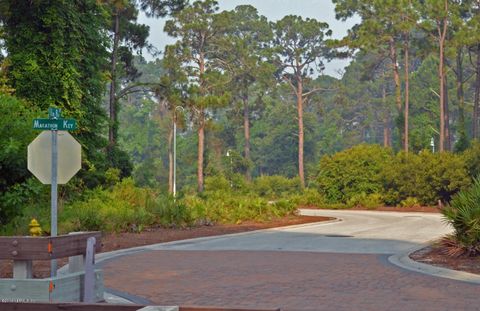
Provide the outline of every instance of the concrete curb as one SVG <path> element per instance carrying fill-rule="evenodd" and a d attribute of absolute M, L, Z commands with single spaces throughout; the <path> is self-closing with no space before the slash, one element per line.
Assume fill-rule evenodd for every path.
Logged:
<path fill-rule="evenodd" d="M 134 304 L 134 302 L 125 298 L 124 297 L 119 295 L 113 294 L 113 291 L 110 289 L 105 288 L 104 297 L 104 299 L 106 303 L 115 304 Z"/>
<path fill-rule="evenodd" d="M 160 249 L 166 246 L 172 246 L 205 241 L 210 240 L 214 240 L 233 237 L 242 236 L 260 233 L 262 232 L 277 231 L 285 229 L 292 229 L 299 228 L 316 225 L 325 225 L 339 222 L 343 221 L 340 217 L 332 220 L 295 225 L 256 230 L 237 233 L 228 234 L 186 239 L 168 242 L 154 244 L 141 246 L 125 249 L 118 250 L 109 252 L 97 254 L 96 259 L 96 263 L 98 264 L 108 260 L 110 260 L 120 256 L 129 255 L 135 253 Z"/>
<path fill-rule="evenodd" d="M 388 261 L 392 264 L 407 270 L 425 274 L 436 277 L 446 278 L 459 281 L 475 284 L 480 284 L 480 275 L 475 274 L 462 271 L 453 270 L 445 268 L 418 262 L 411 259 L 409 255 L 414 252 L 424 248 L 432 244 L 433 241 L 422 245 L 411 249 L 405 252 L 399 254 L 395 254 L 388 257 Z"/>

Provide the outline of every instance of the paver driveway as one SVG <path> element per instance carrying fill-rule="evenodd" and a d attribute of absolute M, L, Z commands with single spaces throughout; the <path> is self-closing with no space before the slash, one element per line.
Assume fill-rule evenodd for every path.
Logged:
<path fill-rule="evenodd" d="M 340 218 L 341 222 L 312 224 L 229 236 L 208 238 L 149 246 L 138 252 L 108 259 L 104 263 L 106 286 L 126 293 L 145 298 L 154 303 L 164 305 L 188 305 L 242 307 L 280 307 L 286 310 L 480 310 L 478 303 L 479 285 L 438 278 L 401 269 L 387 262 L 388 255 L 404 251 L 449 232 L 437 214 L 368 212 L 360 211 L 307 211 L 303 214 L 315 214 Z"/>

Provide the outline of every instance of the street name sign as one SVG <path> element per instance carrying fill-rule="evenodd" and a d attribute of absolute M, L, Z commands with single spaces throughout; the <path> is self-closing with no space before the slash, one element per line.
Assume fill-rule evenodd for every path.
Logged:
<path fill-rule="evenodd" d="M 50 107 L 49 109 L 48 107 L 48 114 L 50 119 L 59 119 L 61 116 L 61 109 L 59 108 L 54 107 Z"/>
<path fill-rule="evenodd" d="M 76 120 L 72 119 L 44 119 L 40 118 L 38 119 L 34 119 L 33 124 L 33 129 L 38 130 L 57 130 L 64 131 L 73 130 L 77 129 Z"/>

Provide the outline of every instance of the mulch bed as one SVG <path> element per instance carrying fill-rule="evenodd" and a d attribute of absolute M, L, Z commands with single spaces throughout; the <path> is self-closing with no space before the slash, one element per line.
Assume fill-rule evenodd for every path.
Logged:
<path fill-rule="evenodd" d="M 366 208 L 362 206 L 356 206 L 356 207 L 345 209 L 346 210 L 357 210 L 362 211 L 366 210 L 371 211 L 380 211 L 403 212 L 418 212 L 435 213 L 439 213 L 440 211 L 437 207 L 425 206 L 400 207 L 396 207 L 385 206 L 373 208 Z M 318 210 L 321 209 L 315 206 L 302 206 L 298 208 L 307 209 L 313 209 Z"/>
<path fill-rule="evenodd" d="M 445 248 L 440 245 L 436 244 L 417 251 L 411 254 L 410 258 L 418 262 L 423 263 L 455 270 L 463 271 L 472 273 L 476 274 L 480 274 L 480 257 L 468 257 L 464 256 L 460 257 L 452 257 L 447 255 Z"/>
<path fill-rule="evenodd" d="M 144 231 L 140 233 L 132 233 L 106 234 L 102 239 L 102 252 L 106 252 L 133 247 L 201 237 L 203 237 L 244 232 L 263 229 L 316 222 L 331 220 L 332 218 L 328 217 L 306 216 L 301 216 L 289 216 L 272 220 L 267 222 L 260 222 L 250 221 L 234 225 L 219 225 L 203 226 L 184 228 L 161 228 L 163 227 L 148 228 Z M 37 261 L 33 263 L 34 278 L 41 278 L 48 277 L 50 273 L 50 263 L 47 261 Z M 0 260 L 0 278 L 12 278 L 12 261 Z M 68 259 L 61 259 L 58 264 L 60 268 L 67 263 Z"/>

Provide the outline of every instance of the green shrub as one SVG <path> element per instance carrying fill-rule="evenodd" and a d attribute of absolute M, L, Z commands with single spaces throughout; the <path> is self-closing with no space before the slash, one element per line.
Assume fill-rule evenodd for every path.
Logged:
<path fill-rule="evenodd" d="M 142 188 L 135 186 L 134 182 L 132 178 L 125 178 L 119 183 L 114 186 L 111 192 L 113 199 L 117 199 L 121 201 L 125 201 L 134 206 L 143 206 L 148 208 L 148 204 L 153 201 L 152 198 L 155 195 L 146 188 Z"/>
<path fill-rule="evenodd" d="M 109 168 L 105 173 L 105 179 L 106 185 L 113 186 L 120 182 L 120 176 L 121 172 L 120 169 L 116 168 Z"/>
<path fill-rule="evenodd" d="M 352 207 L 357 207 L 359 206 L 364 207 L 369 209 L 373 209 L 375 208 L 383 205 L 383 200 L 382 195 L 375 193 L 368 194 L 364 193 L 359 193 L 361 194 L 356 194 L 351 197 L 347 202 L 347 206 Z"/>
<path fill-rule="evenodd" d="M 475 140 L 476 141 L 473 141 L 470 147 L 462 153 L 462 157 L 465 164 L 465 166 L 469 175 L 472 180 L 478 176 L 480 176 L 480 142 Z"/>
<path fill-rule="evenodd" d="M 401 207 L 420 207 L 421 205 L 417 199 L 413 197 L 407 197 L 407 198 L 401 201 L 400 204 Z"/>
<path fill-rule="evenodd" d="M 389 165 L 384 168 L 383 175 L 385 186 L 385 201 L 389 204 L 396 205 L 409 197 L 417 199 L 420 204 L 427 205 L 436 205 L 439 199 L 444 202 L 448 202 L 453 194 L 466 187 L 471 183 L 462 158 L 461 156 L 446 152 L 433 154 L 427 151 L 424 151 L 419 154 L 410 154 L 400 153 L 396 155 Z"/>
<path fill-rule="evenodd" d="M 112 190 L 106 190 L 99 188 L 87 191 L 83 201 L 77 201 L 66 206 L 60 215 L 62 232 L 92 230 L 100 230 L 108 232 L 140 231 L 146 226 L 153 224 L 155 220 L 154 215 L 148 210 L 152 208 L 153 201 L 152 194 L 145 189 L 135 187 L 131 179 L 124 179 L 123 181 L 114 186 Z"/>
<path fill-rule="evenodd" d="M 38 116 L 38 110 L 27 103 L 11 95 L 0 94 L 0 113 L 1 117 L 0 122 L 0 227 L 5 225 L 17 216 L 21 216 L 21 211 L 22 203 L 31 199 L 35 200 L 35 196 L 29 197 L 22 197 L 26 190 L 24 185 L 28 178 L 32 176 L 27 169 L 27 147 L 38 133 L 32 130 L 32 120 Z"/>
<path fill-rule="evenodd" d="M 155 219 L 155 224 L 172 227 L 173 226 L 189 226 L 193 223 L 194 219 L 190 210 L 181 200 L 176 200 L 171 196 L 163 195 L 159 195 L 156 199 L 155 203 L 148 210 L 154 215 Z"/>
<path fill-rule="evenodd" d="M 231 183 L 225 176 L 221 175 L 215 175 L 211 176 L 207 176 L 205 179 L 205 191 L 223 191 L 227 192 L 231 191 Z"/>
<path fill-rule="evenodd" d="M 325 200 L 324 196 L 319 193 L 316 189 L 310 188 L 305 188 L 303 192 L 289 196 L 289 200 L 298 206 L 313 206 L 317 207 L 321 206 L 325 204 Z"/>
<path fill-rule="evenodd" d="M 238 223 L 249 220 L 263 221 L 292 214 L 296 211 L 296 205 L 288 200 L 280 200 L 272 202 L 254 195 L 232 190 L 228 181 L 221 177 L 209 178 L 211 185 L 220 185 L 217 191 L 206 191 L 200 195 L 191 195 L 183 198 L 179 197 L 175 200 L 169 195 L 158 195 L 151 190 L 136 187 L 131 179 L 126 179 L 109 189 L 103 189 L 99 188 L 87 191 L 83 199 L 67 205 L 60 214 L 60 227 L 62 232 L 92 230 L 98 230 L 109 232 L 141 231 L 146 227 L 151 225 L 172 226 L 180 226 L 203 225 L 215 223 Z"/>
<path fill-rule="evenodd" d="M 387 164 L 393 157 L 390 150 L 381 147 L 377 145 L 368 145 L 362 144 L 330 156 L 324 156 L 321 160 L 319 166 L 319 173 L 316 180 L 320 192 L 324 195 L 329 203 L 346 203 L 355 196 L 363 193 L 366 195 L 377 193 L 382 193 L 384 190 L 381 172 Z"/>
<path fill-rule="evenodd" d="M 50 226 L 50 187 L 42 184 L 35 178 L 29 178 L 26 182 L 12 186 L 4 193 L 0 197 L 0 235 L 23 235 L 28 234 L 28 225 L 32 218 L 35 218 L 42 223 L 42 229 L 49 230 Z M 61 199 L 59 203 L 61 205 Z"/>
<path fill-rule="evenodd" d="M 335 210 L 346 209 L 350 208 L 347 204 L 341 203 L 326 203 L 319 207 L 322 209 L 331 209 Z"/>
<path fill-rule="evenodd" d="M 459 256 L 464 254 L 472 256 L 480 255 L 480 179 L 477 179 L 471 187 L 454 195 L 449 205 L 442 209 L 442 213 L 447 223 L 453 226 L 454 230 L 454 234 L 444 239 L 444 244 L 449 247 L 449 254 L 455 256 Z"/>
<path fill-rule="evenodd" d="M 253 185 L 255 193 L 263 197 L 267 197 L 271 199 L 275 199 L 281 197 L 282 195 L 286 195 L 300 192 L 301 186 L 299 178 L 292 178 L 290 179 L 282 176 L 276 175 L 268 176 L 264 175 L 255 179 Z"/>
<path fill-rule="evenodd" d="M 214 223 L 238 223 L 249 220 L 263 221 L 292 214 L 296 211 L 296 205 L 292 202 L 288 200 L 279 200 L 274 202 L 270 202 L 263 198 L 251 195 L 233 194 L 229 192 L 219 191 L 206 193 L 203 197 L 195 196 L 186 197 L 183 202 L 191 212 L 192 218 L 201 222 Z"/>

